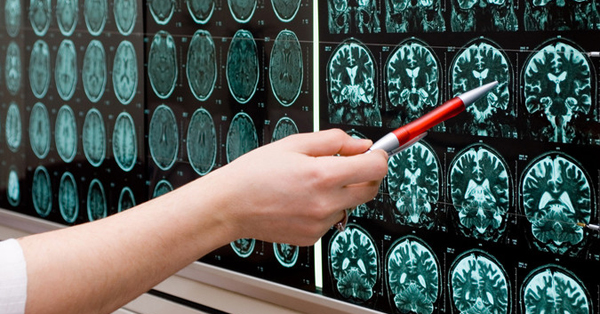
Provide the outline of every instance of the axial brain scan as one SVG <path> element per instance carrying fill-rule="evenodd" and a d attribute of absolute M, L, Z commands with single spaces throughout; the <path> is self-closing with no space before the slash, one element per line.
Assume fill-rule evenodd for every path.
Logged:
<path fill-rule="evenodd" d="M 6 193 L 6 197 L 10 205 L 14 207 L 18 206 L 20 202 L 20 189 L 19 178 L 16 169 L 10 169 L 8 177 L 8 181 Z"/>
<path fill-rule="evenodd" d="M 247 23 L 252 17 L 255 11 L 257 4 L 257 0 L 227 0 L 228 5 L 231 13 L 235 21 L 239 23 Z"/>
<path fill-rule="evenodd" d="M 215 44 L 210 33 L 204 30 L 197 30 L 193 36 L 189 47 L 187 56 L 186 73 L 189 86 L 193 94 L 198 100 L 203 101 L 207 100 L 213 92 L 217 78 L 217 58 Z"/>
<path fill-rule="evenodd" d="M 434 304 L 438 298 L 441 289 L 440 284 L 440 266 L 435 255 L 429 246 L 421 240 L 413 236 L 408 236 L 398 239 L 388 252 L 387 262 L 388 284 L 391 291 L 390 298 L 393 297 L 392 303 L 402 313 L 408 313 L 429 314 L 433 313 L 434 308 Z"/>
<path fill-rule="evenodd" d="M 527 31 L 558 31 L 581 30 L 596 30 L 600 29 L 600 16 L 596 2 L 589 0 L 528 0 L 525 1 L 524 22 L 524 29 Z"/>
<path fill-rule="evenodd" d="M 523 203 L 522 207 L 527 219 L 531 224 L 531 230 L 535 246 L 540 250 L 555 253 L 564 254 L 568 252 L 575 254 L 580 247 L 576 247 L 584 241 L 584 230 L 575 224 L 579 222 L 588 224 L 591 220 L 593 203 L 592 186 L 585 171 L 578 164 L 565 154 L 557 152 L 552 152 L 540 157 L 529 165 L 522 178 L 521 189 Z"/>
<path fill-rule="evenodd" d="M 21 26 L 22 9 L 21 5 L 21 1 L 17 0 L 6 0 L 4 8 L 5 12 L 5 24 L 7 33 L 11 37 L 16 37 L 19 33 Z"/>
<path fill-rule="evenodd" d="M 226 144 L 227 162 L 229 163 L 242 155 L 259 146 L 257 130 L 251 117 L 247 113 L 241 112 L 235 115 L 231 122 L 227 135 Z"/>
<path fill-rule="evenodd" d="M 287 117 L 282 117 L 277 123 L 274 129 L 271 141 L 273 142 L 293 134 L 295 134 L 299 133 L 298 127 L 297 126 L 295 122 L 291 119 Z"/>
<path fill-rule="evenodd" d="M 451 0 L 452 5 L 451 22 L 451 28 L 453 32 L 478 32 L 517 31 L 519 27 L 518 20 L 515 10 L 518 8 L 514 0 Z"/>
<path fill-rule="evenodd" d="M 446 29 L 445 21 L 442 15 L 442 1 L 438 0 L 421 0 L 417 1 L 405 0 L 385 0 L 386 8 L 385 20 L 386 32 L 391 33 L 424 32 L 444 32 Z"/>
<path fill-rule="evenodd" d="M 334 34 L 363 33 L 379 33 L 381 29 L 379 18 L 378 3 L 373 0 L 361 0 L 357 1 L 343 0 L 327 0 L 328 6 L 328 21 L 329 33 Z"/>
<path fill-rule="evenodd" d="M 187 4 L 188 11 L 193 19 L 195 23 L 203 24 L 207 23 L 210 19 L 212 15 L 215 10 L 215 0 L 185 0 Z"/>
<path fill-rule="evenodd" d="M 19 45 L 15 41 L 11 41 L 6 51 L 5 66 L 5 75 L 6 87 L 11 95 L 16 95 L 20 90 L 21 85 L 22 69 L 21 55 Z"/>
<path fill-rule="evenodd" d="M 522 313 L 529 314 L 556 313 L 589 314 L 593 313 L 593 306 L 587 290 L 580 280 L 569 271 L 560 266 L 554 265 L 546 265 L 531 272 L 525 279 L 521 293 L 521 297 L 523 309 Z"/>
<path fill-rule="evenodd" d="M 77 184 L 73 175 L 69 172 L 65 172 L 62 176 L 59 185 L 58 198 L 58 202 L 60 213 L 64 220 L 68 223 L 74 223 L 78 216 L 79 212 L 79 206 L 78 191 Z"/>
<path fill-rule="evenodd" d="M 57 90 L 60 97 L 65 101 L 69 101 L 75 92 L 77 81 L 78 72 L 77 65 L 77 58 L 75 46 L 71 40 L 66 39 L 61 42 L 58 50 L 55 65 L 55 81 Z"/>
<path fill-rule="evenodd" d="M 49 28 L 52 18 L 51 14 L 52 14 L 51 0 L 30 0 L 29 13 L 29 19 L 35 34 L 39 36 L 44 36 Z"/>
<path fill-rule="evenodd" d="M 86 24 L 88 30 L 91 35 L 96 36 L 100 35 L 102 32 L 106 23 L 108 12 L 108 7 L 107 0 L 84 0 L 84 17 Z"/>
<path fill-rule="evenodd" d="M 163 104 L 157 107 L 154 112 L 149 125 L 148 134 L 148 143 L 150 152 L 153 160 L 161 170 L 168 170 L 175 162 L 179 148 L 179 141 L 177 121 L 173 112 L 169 107 Z"/>
<path fill-rule="evenodd" d="M 172 36 L 167 32 L 162 30 L 155 34 L 150 48 L 148 60 L 148 75 L 152 88 L 157 96 L 162 99 L 168 98 L 172 93 L 175 87 L 177 79 L 178 71 L 176 48 L 175 42 Z"/>
<path fill-rule="evenodd" d="M 539 139 L 562 143 L 571 143 L 575 135 L 575 128 L 569 123 L 579 115 L 584 115 L 592 112 L 592 72 L 590 66 L 590 62 L 584 54 L 568 43 L 561 41 L 555 41 L 543 45 L 529 59 L 524 68 L 524 81 L 523 85 L 525 107 L 530 114 L 541 113 L 548 121 L 548 125 L 538 132 L 533 130 Z"/>
<path fill-rule="evenodd" d="M 249 31 L 243 30 L 238 30 L 231 41 L 227 55 L 226 76 L 229 89 L 232 95 L 237 102 L 244 104 L 248 102 L 254 94 L 258 85 L 260 68 L 259 70 L 258 48 L 253 36 Z"/>
<path fill-rule="evenodd" d="M 88 189 L 87 200 L 87 212 L 89 221 L 92 221 L 107 217 L 107 203 L 103 186 L 98 179 L 93 179 Z"/>
<path fill-rule="evenodd" d="M 92 40 L 89 44 L 85 53 L 82 68 L 82 80 L 85 93 L 89 100 L 94 103 L 98 102 L 104 93 L 107 77 L 106 57 L 104 48 L 101 42 L 97 40 Z"/>
<path fill-rule="evenodd" d="M 163 179 L 157 183 L 153 192 L 152 198 L 156 198 L 169 192 L 173 190 L 173 187 L 169 181 Z"/>
<path fill-rule="evenodd" d="M 441 168 L 440 163 L 435 153 L 428 145 L 418 142 L 405 150 L 389 158 L 388 163 L 388 171 L 387 180 L 390 198 L 394 202 L 395 207 L 392 212 L 395 222 L 402 224 L 430 229 L 432 228 L 435 220 L 438 200 L 440 195 L 440 176 Z"/>
<path fill-rule="evenodd" d="M 39 159 L 42 159 L 46 157 L 50 149 L 51 135 L 51 131 L 49 115 L 46 106 L 39 102 L 32 107 L 29 120 L 29 137 L 32 150 Z"/>
<path fill-rule="evenodd" d="M 106 153 L 106 141 L 107 143 L 104 121 L 100 112 L 96 109 L 92 108 L 87 113 L 84 121 L 82 133 L 83 150 L 87 160 L 93 167 L 99 167 L 104 160 Z"/>
<path fill-rule="evenodd" d="M 276 37 L 271 53 L 269 67 L 269 78 L 273 92 L 277 100 L 284 106 L 291 106 L 300 94 L 303 78 L 303 58 L 300 43 L 296 35 L 291 31 L 287 30 L 283 30 Z"/>
<path fill-rule="evenodd" d="M 78 19 L 78 13 L 79 9 L 78 2 L 80 0 L 57 0 L 56 5 L 56 13 L 57 23 L 61 32 L 64 36 L 68 36 L 72 35 L 75 29 Z"/>
<path fill-rule="evenodd" d="M 474 249 L 466 252 L 457 257 L 450 269 L 449 274 L 449 283 L 451 294 L 451 298 L 454 305 L 459 313 L 489 313 L 506 314 L 510 313 L 510 299 L 511 293 L 509 283 L 509 279 L 502 265 L 493 257 L 487 253 L 478 249 Z"/>
<path fill-rule="evenodd" d="M 175 0 L 148 0 L 148 5 L 150 9 L 150 12 L 156 23 L 160 25 L 164 25 L 168 23 L 173 15 L 176 5 Z"/>
<path fill-rule="evenodd" d="M 130 35 L 134 28 L 137 18 L 137 0 L 114 0 L 114 9 L 113 7 L 115 21 L 118 29 L 121 34 L 125 36 Z"/>
<path fill-rule="evenodd" d="M 256 240 L 252 239 L 242 238 L 230 243 L 230 245 L 234 252 L 239 256 L 243 258 L 249 257 L 252 253 L 256 244 Z"/>
<path fill-rule="evenodd" d="M 337 47 L 330 58 L 327 67 L 328 92 L 329 100 L 329 123 L 371 126 L 382 126 L 382 120 L 377 101 L 377 73 L 375 60 L 371 53 L 365 45 L 353 38 L 345 41 Z"/>
<path fill-rule="evenodd" d="M 32 47 L 28 69 L 30 86 L 35 97 L 40 98 L 44 98 L 49 88 L 51 77 L 50 53 L 49 48 L 46 42 L 40 39 L 35 42 Z"/>
<path fill-rule="evenodd" d="M 186 141 L 186 145 L 189 161 L 193 169 L 200 175 L 206 175 L 212 170 L 215 164 L 218 148 L 216 128 L 211 115 L 205 108 L 199 108 L 193 114 L 188 127 Z"/>
<path fill-rule="evenodd" d="M 130 171 L 134 166 L 137 160 L 137 141 L 135 129 L 135 125 L 132 116 L 126 112 L 120 113 L 115 122 L 112 138 L 112 149 L 115 160 L 120 168 L 124 171 Z"/>
<path fill-rule="evenodd" d="M 67 163 L 71 162 L 74 158 L 77 152 L 77 138 L 78 134 L 76 124 L 75 116 L 73 110 L 67 105 L 63 105 L 59 110 L 56 118 L 54 134 L 55 134 L 55 143 L 57 151 L 62 160 Z"/>
<path fill-rule="evenodd" d="M 370 235 L 356 225 L 349 224 L 344 232 L 337 232 L 331 240 L 329 247 L 329 259 L 331 271 L 336 282 L 336 286 L 337 290 L 341 296 L 347 299 L 359 301 L 366 301 L 372 298 L 374 294 L 373 288 L 379 277 L 378 253 L 373 240 Z"/>
<path fill-rule="evenodd" d="M 33 204 L 37 214 L 41 217 L 47 217 L 50 213 L 52 209 L 52 200 L 53 198 L 52 193 L 50 176 L 48 172 L 45 167 L 40 165 L 36 169 L 33 176 L 31 191 Z"/>
<path fill-rule="evenodd" d="M 273 243 L 273 249 L 275 253 L 275 257 L 280 264 L 285 267 L 293 267 L 296 263 L 298 259 L 299 251 L 299 247 L 294 245 L 286 244 Z"/>
<path fill-rule="evenodd" d="M 288 22 L 294 19 L 299 9 L 301 4 L 301 0 L 271 0 L 272 7 L 278 19 L 283 22 Z"/>
<path fill-rule="evenodd" d="M 133 99 L 136 92 L 138 81 L 138 69 L 136 52 L 131 42 L 125 40 L 120 43 L 115 54 L 114 59 L 112 75 L 112 82 L 115 94 L 118 100 L 125 105 L 130 103 Z"/>
<path fill-rule="evenodd" d="M 510 204 L 511 181 L 506 163 L 499 154 L 483 144 L 475 144 L 467 148 L 455 157 L 450 168 L 449 181 L 452 201 L 458 220 L 458 227 L 463 235 L 489 241 L 498 239 L 503 233 L 506 228 L 506 219 Z"/>
<path fill-rule="evenodd" d="M 17 152 L 19 149 L 23 135 L 21 117 L 19 107 L 16 102 L 11 102 L 8 109 L 6 117 L 5 130 L 6 142 L 9 149 L 13 152 Z"/>
<path fill-rule="evenodd" d="M 120 212 L 133 207 L 137 205 L 136 204 L 134 196 L 132 190 L 128 187 L 124 187 L 121 191 L 119 198 L 118 205 L 118 212 Z"/>

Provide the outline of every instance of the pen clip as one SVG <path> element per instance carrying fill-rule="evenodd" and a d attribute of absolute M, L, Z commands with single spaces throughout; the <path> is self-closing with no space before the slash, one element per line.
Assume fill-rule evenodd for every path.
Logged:
<path fill-rule="evenodd" d="M 403 151 L 417 142 L 424 138 L 427 134 L 427 132 L 426 132 L 419 134 L 419 135 L 412 139 L 395 149 L 388 153 L 388 158 L 393 156 Z"/>

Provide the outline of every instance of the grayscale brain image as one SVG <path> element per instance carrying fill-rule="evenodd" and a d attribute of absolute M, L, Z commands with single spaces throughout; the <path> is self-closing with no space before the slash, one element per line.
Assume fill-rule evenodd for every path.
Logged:
<path fill-rule="evenodd" d="M 29 119 L 29 136 L 31 148 L 37 158 L 42 159 L 48 155 L 51 143 L 51 129 L 48 111 L 45 105 L 39 102 L 38 102 L 32 107 Z"/>
<path fill-rule="evenodd" d="M 511 179 L 507 165 L 502 156 L 485 144 L 474 144 L 466 148 L 455 157 L 450 166 L 449 181 L 452 203 L 455 212 L 454 216 L 459 229 L 464 236 L 491 241 L 497 240 L 504 232 L 506 228 L 506 223 L 511 197 Z"/>
<path fill-rule="evenodd" d="M 231 14 L 235 21 L 239 23 L 245 23 L 249 22 L 253 15 L 256 9 L 257 5 L 257 0 L 226 0 Z"/>
<path fill-rule="evenodd" d="M 79 211 L 79 201 L 77 184 L 73 175 L 69 172 L 65 172 L 61 177 L 58 190 L 58 202 L 59 208 L 61 215 L 65 222 L 70 223 L 74 223 L 78 217 Z"/>
<path fill-rule="evenodd" d="M 118 212 L 120 212 L 136 206 L 136 203 L 135 198 L 132 191 L 129 187 L 124 187 L 121 191 L 118 202 Z"/>
<path fill-rule="evenodd" d="M 388 102 L 386 102 L 386 111 L 398 111 L 403 114 L 396 114 L 388 124 L 389 127 L 396 128 L 414 120 L 439 105 L 440 91 L 441 68 L 436 56 L 430 48 L 420 40 L 412 38 L 399 44 L 388 58 L 385 67 L 385 73 L 387 85 L 387 94 Z"/>
<path fill-rule="evenodd" d="M 299 133 L 298 127 L 297 126 L 295 122 L 291 119 L 287 117 L 282 117 L 277 123 L 273 131 L 273 133 L 271 141 L 273 142 L 293 134 L 295 134 Z"/>
<path fill-rule="evenodd" d="M 107 20 L 108 12 L 108 5 L 107 0 L 84 0 L 84 5 L 83 9 L 85 22 L 89 33 L 94 36 L 100 35 L 104 29 Z"/>
<path fill-rule="evenodd" d="M 115 53 L 112 74 L 112 82 L 115 95 L 120 102 L 125 105 L 129 104 L 135 96 L 138 84 L 138 69 L 136 52 L 134 46 L 130 41 L 124 40 L 119 45 Z"/>
<path fill-rule="evenodd" d="M 380 272 L 380 266 L 378 260 L 378 252 L 373 239 L 365 230 L 356 225 L 349 224 L 344 232 L 337 232 L 330 241 L 329 246 L 329 263 L 337 291 L 344 299 L 362 302 L 369 300 L 374 296 L 373 288 L 379 280 Z"/>
<path fill-rule="evenodd" d="M 515 11 L 518 7 L 516 1 L 510 0 L 451 0 L 452 7 L 450 24 L 453 32 L 516 32 L 519 28 L 519 20 Z"/>
<path fill-rule="evenodd" d="M 489 313 L 506 314 L 510 313 L 511 299 L 510 281 L 506 272 L 503 267 L 494 257 L 483 251 L 478 249 L 474 249 L 463 253 L 455 259 L 449 271 L 449 284 L 452 302 L 458 313 Z"/>
<path fill-rule="evenodd" d="M 577 116 L 584 116 L 596 109 L 592 97 L 594 89 L 592 85 L 592 66 L 586 55 L 570 43 L 564 40 L 552 40 L 538 48 L 529 58 L 524 67 L 523 74 L 523 94 L 526 109 L 531 116 L 541 114 L 547 119 L 546 124 L 541 128 L 537 129 L 532 127 L 532 136 L 539 140 L 562 143 L 572 143 L 577 135 L 572 122 Z"/>
<path fill-rule="evenodd" d="M 115 22 L 118 30 L 122 35 L 127 36 L 131 34 L 134 28 L 136 22 L 137 16 L 137 0 L 114 0 L 114 5 L 113 9 Z"/>
<path fill-rule="evenodd" d="M 526 277 L 521 290 L 521 299 L 522 313 L 529 314 L 558 313 L 587 314 L 593 313 L 592 301 L 589 296 L 588 291 L 581 281 L 568 270 L 560 266 L 549 264 L 533 271 Z"/>
<path fill-rule="evenodd" d="M 283 266 L 288 268 L 293 267 L 296 263 L 298 259 L 299 252 L 299 248 L 300 247 L 288 244 L 273 243 L 273 249 L 275 253 L 275 256 L 278 262 Z"/>
<path fill-rule="evenodd" d="M 108 212 L 106 198 L 103 185 L 98 179 L 93 179 L 88 189 L 87 198 L 87 208 L 88 220 L 91 221 L 97 220 L 106 217 Z"/>
<path fill-rule="evenodd" d="M 214 42 L 210 33 L 204 30 L 197 30 L 193 36 L 187 53 L 186 74 L 190 89 L 195 97 L 201 101 L 205 101 L 209 98 L 213 91 L 217 80 L 217 56 Z"/>
<path fill-rule="evenodd" d="M 434 312 L 434 304 L 437 300 L 440 294 L 441 289 L 441 273 L 439 263 L 431 248 L 424 242 L 420 239 L 413 236 L 407 236 L 401 238 L 391 247 L 386 259 L 387 269 L 387 283 L 391 291 L 389 298 L 392 298 L 391 303 L 402 313 L 430 314 Z"/>
<path fill-rule="evenodd" d="M 38 166 L 35 170 L 33 177 L 31 189 L 31 194 L 32 200 L 36 213 L 41 217 L 47 217 L 50 213 L 52 209 L 52 199 L 53 199 L 51 183 L 50 176 L 47 170 L 44 166 Z"/>
<path fill-rule="evenodd" d="M 227 162 L 229 163 L 244 154 L 258 147 L 259 146 L 258 135 L 255 125 L 251 117 L 247 113 L 241 112 L 236 114 L 232 120 L 227 134 L 226 143 L 226 152 Z"/>
<path fill-rule="evenodd" d="M 148 129 L 148 144 L 152 159 L 157 166 L 162 170 L 169 170 L 175 162 L 179 148 L 179 137 L 177 121 L 173 112 L 167 105 L 161 105 L 156 108 L 152 116 Z"/>
<path fill-rule="evenodd" d="M 394 205 L 392 213 L 394 222 L 415 227 L 421 227 L 429 229 L 433 228 L 435 220 L 440 193 L 441 177 L 441 165 L 435 153 L 429 145 L 418 142 L 405 150 L 389 158 L 388 163 L 388 168 L 387 183 L 390 197 Z"/>
<path fill-rule="evenodd" d="M 4 13 L 6 30 L 9 36 L 14 38 L 19 34 L 21 26 L 21 20 L 23 11 L 20 0 L 6 0 L 4 8 Z"/>
<path fill-rule="evenodd" d="M 240 29 L 236 32 L 231 41 L 227 55 L 226 72 L 226 77 L 229 89 L 232 95 L 237 102 L 244 104 L 248 102 L 254 94 L 258 85 L 259 79 L 259 70 L 258 48 L 253 36 L 249 31 Z"/>
<path fill-rule="evenodd" d="M 596 2 L 588 0 L 576 1 L 562 1 L 540 0 L 526 0 L 524 3 L 524 31 L 558 31 L 581 30 L 596 30 L 600 29 L 600 16 Z"/>
<path fill-rule="evenodd" d="M 69 163 L 73 160 L 77 152 L 78 131 L 77 129 L 75 117 L 73 110 L 67 105 L 63 105 L 59 110 L 56 117 L 54 133 L 55 137 L 55 143 L 57 151 L 60 157 L 64 162 Z"/>
<path fill-rule="evenodd" d="M 79 0 L 56 0 L 56 18 L 58 26 L 61 32 L 64 36 L 68 36 L 72 35 L 78 22 L 79 6 L 78 4 Z"/>
<path fill-rule="evenodd" d="M 190 164 L 199 175 L 206 175 L 214 168 L 216 160 L 218 148 L 216 128 L 211 114 L 205 108 L 199 108 L 193 114 L 188 127 L 186 141 L 186 145 L 188 157 Z"/>
<path fill-rule="evenodd" d="M 230 245 L 233 250 L 239 257 L 246 258 L 250 256 L 254 250 L 256 244 L 256 240 L 252 239 L 242 238 L 230 243 Z"/>
<path fill-rule="evenodd" d="M 115 160 L 120 168 L 124 171 L 128 172 L 128 171 L 132 170 L 137 160 L 137 138 L 133 118 L 126 112 L 122 112 L 116 119 L 112 135 L 112 149 Z"/>
<path fill-rule="evenodd" d="M 29 62 L 28 70 L 30 86 L 34 96 L 41 99 L 45 97 L 49 87 L 51 78 L 51 70 L 50 51 L 46 42 L 40 39 L 39 39 L 33 44 Z"/>
<path fill-rule="evenodd" d="M 168 98 L 172 93 L 176 84 L 178 72 L 177 55 L 175 42 L 171 34 L 162 30 L 154 35 L 151 46 L 150 47 L 148 59 L 148 75 L 152 88 L 157 96 L 162 99 Z"/>
<path fill-rule="evenodd" d="M 168 23 L 173 15 L 175 10 L 176 4 L 175 0 L 147 0 L 148 5 L 152 16 L 155 22 L 160 25 L 164 25 Z"/>
<path fill-rule="evenodd" d="M 458 132 L 481 136 L 496 137 L 515 137 L 516 129 L 513 123 L 502 123 L 497 117 L 515 116 L 509 89 L 512 81 L 512 69 L 504 51 L 488 40 L 481 38 L 472 42 L 457 55 L 453 62 L 451 75 L 452 79 L 452 95 L 457 96 L 472 89 L 494 81 L 499 81 L 498 85 L 484 97 L 467 106 L 466 111 L 469 115 L 469 122 L 459 126 Z"/>
<path fill-rule="evenodd" d="M 385 0 L 385 28 L 388 33 L 426 32 L 444 32 L 446 29 L 446 23 L 442 15 L 442 0 L 422 0 L 418 1 L 404 0 Z"/>
<path fill-rule="evenodd" d="M 44 36 L 48 30 L 52 20 L 52 9 L 51 0 L 30 0 L 28 16 L 33 29 L 36 35 L 40 36 Z"/>
<path fill-rule="evenodd" d="M 299 9 L 301 4 L 301 0 L 271 0 L 272 7 L 278 19 L 283 22 L 289 22 L 294 19 Z"/>
<path fill-rule="evenodd" d="M 283 30 L 277 35 L 270 55 L 269 72 L 269 79 L 274 94 L 281 105 L 286 106 L 292 105 L 299 95 L 301 90 L 304 72 L 303 67 L 303 58 L 302 51 L 299 40 L 294 32 L 287 30 Z"/>
<path fill-rule="evenodd" d="M 215 10 L 215 0 L 185 0 L 187 5 L 188 11 L 191 16 L 196 23 L 203 24 L 207 23 L 210 19 L 212 15 Z"/>
<path fill-rule="evenodd" d="M 524 174 L 521 183 L 522 203 L 523 213 L 530 224 L 530 229 L 533 236 L 533 243 L 539 250 L 561 254 L 576 254 L 585 240 L 583 229 L 575 224 L 579 223 L 591 223 L 593 203 L 593 191 L 588 175 L 575 160 L 561 152 L 551 152 L 539 157 L 530 164 Z"/>
<path fill-rule="evenodd" d="M 378 11 L 378 3 L 373 0 L 352 1 L 346 0 L 327 0 L 328 8 L 328 28 L 330 34 L 366 33 L 379 33 L 381 28 Z"/>
<path fill-rule="evenodd" d="M 106 153 L 107 139 L 103 117 L 99 110 L 92 108 L 86 114 L 83 126 L 82 137 L 83 150 L 87 160 L 93 167 L 99 167 L 104 160 Z"/>
<path fill-rule="evenodd" d="M 20 195 L 21 197 L 19 178 L 16 170 L 12 168 L 9 172 L 6 196 L 9 204 L 14 207 L 18 206 L 20 202 Z"/>
<path fill-rule="evenodd" d="M 11 41 L 6 51 L 5 65 L 5 80 L 7 89 L 11 95 L 16 95 L 19 93 L 21 85 L 22 71 L 23 68 L 21 58 L 21 54 L 19 46 L 15 41 Z"/>
<path fill-rule="evenodd" d="M 103 95 L 105 89 L 107 78 L 106 54 L 102 43 L 98 40 L 92 40 L 87 47 L 84 57 L 81 73 L 82 77 L 82 81 L 85 93 L 89 100 L 94 103 L 98 102 Z"/>
<path fill-rule="evenodd" d="M 77 53 L 74 44 L 71 40 L 65 39 L 61 43 L 57 52 L 55 67 L 55 78 L 56 88 L 60 97 L 65 101 L 69 101 L 75 92 L 78 74 L 77 59 Z"/>
<path fill-rule="evenodd" d="M 339 45 L 330 57 L 326 70 L 327 80 L 327 91 L 329 98 L 329 122 L 335 124 L 342 124 L 368 126 L 382 126 L 382 121 L 377 99 L 377 66 L 374 57 L 366 45 L 354 39 L 348 39 Z"/>
<path fill-rule="evenodd" d="M 8 109 L 6 116 L 5 127 L 5 132 L 6 142 L 9 149 L 13 152 L 17 152 L 21 145 L 23 134 L 21 116 L 19 107 L 16 102 L 11 102 Z"/>
<path fill-rule="evenodd" d="M 163 179 L 159 181 L 156 185 L 152 195 L 152 198 L 156 198 L 169 192 L 173 190 L 173 188 L 172 184 L 168 181 Z"/>

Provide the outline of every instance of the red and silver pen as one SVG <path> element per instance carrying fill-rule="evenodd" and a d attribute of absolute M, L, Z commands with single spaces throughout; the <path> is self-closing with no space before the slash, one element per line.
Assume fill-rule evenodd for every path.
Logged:
<path fill-rule="evenodd" d="M 372 145 L 369 151 L 376 149 L 382 149 L 387 152 L 390 157 L 415 143 L 426 135 L 426 131 L 438 124 L 456 115 L 465 110 L 465 107 L 471 104 L 486 94 L 497 86 L 498 82 L 494 81 L 471 90 L 457 96 L 419 118 L 387 134 Z"/>

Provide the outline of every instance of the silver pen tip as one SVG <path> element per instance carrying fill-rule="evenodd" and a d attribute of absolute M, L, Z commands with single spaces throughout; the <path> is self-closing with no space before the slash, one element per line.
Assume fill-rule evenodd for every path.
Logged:
<path fill-rule="evenodd" d="M 488 83 L 468 91 L 457 96 L 458 97 L 462 100 L 464 105 L 467 106 L 473 103 L 488 93 L 498 85 L 498 81 L 495 81 Z"/>

